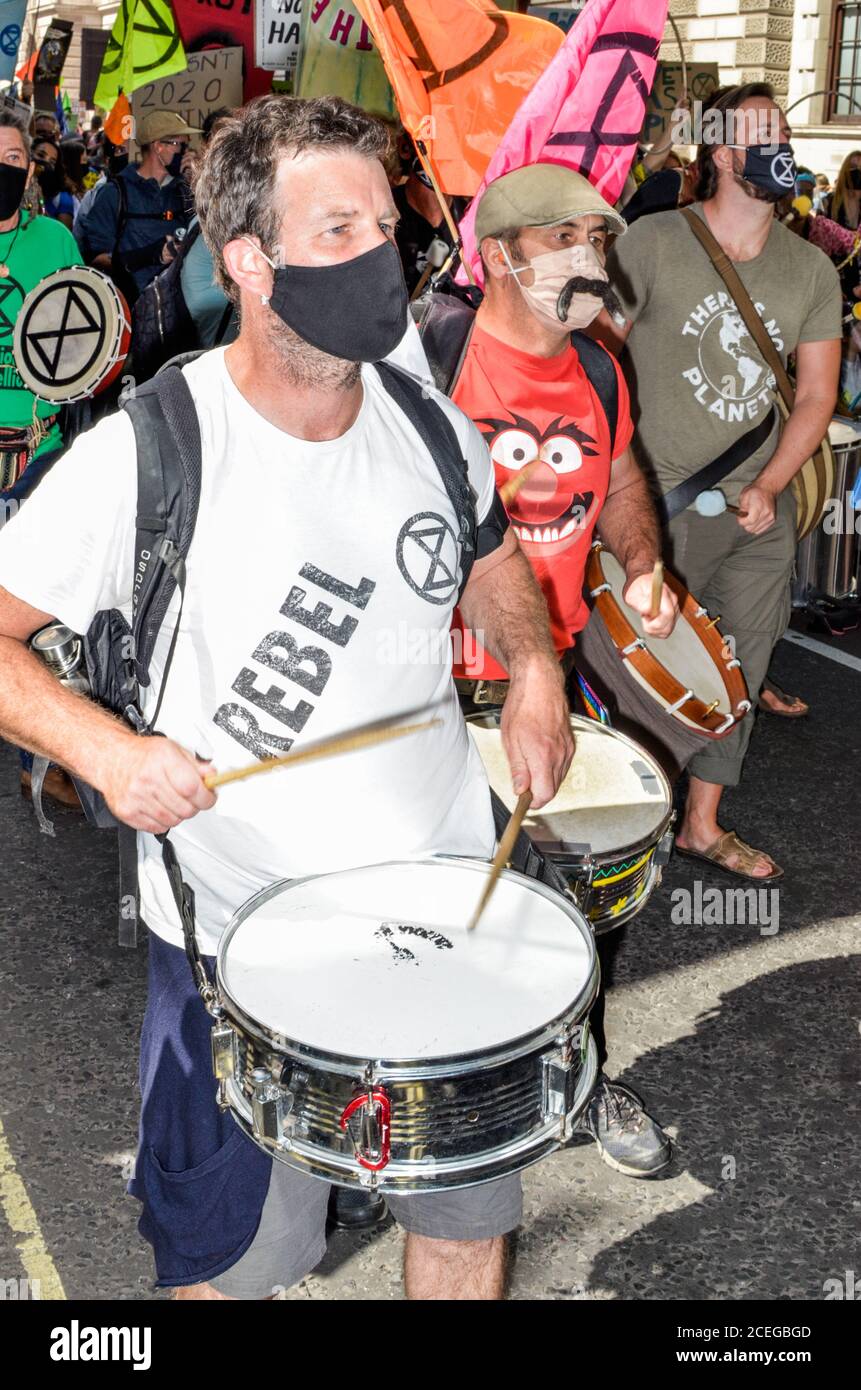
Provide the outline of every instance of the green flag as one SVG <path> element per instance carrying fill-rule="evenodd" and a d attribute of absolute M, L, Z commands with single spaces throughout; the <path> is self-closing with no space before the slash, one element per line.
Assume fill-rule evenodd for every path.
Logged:
<path fill-rule="evenodd" d="M 121 89 L 127 96 L 146 83 L 166 77 L 187 67 L 187 60 L 169 0 L 122 0 L 106 51 L 94 96 L 95 104 L 111 109 Z"/>
<path fill-rule="evenodd" d="M 62 98 L 62 102 L 64 113 L 68 118 L 72 113 L 72 108 L 70 99 L 68 93 L 63 89 Z"/>

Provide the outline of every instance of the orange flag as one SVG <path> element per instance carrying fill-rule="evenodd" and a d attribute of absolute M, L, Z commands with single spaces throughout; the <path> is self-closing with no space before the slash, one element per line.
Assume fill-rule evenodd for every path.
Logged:
<path fill-rule="evenodd" d="M 402 122 L 415 141 L 422 143 L 443 193 L 472 197 L 478 187 L 489 162 L 518 107 L 564 41 L 562 29 L 543 20 L 499 10 L 488 0 L 353 0 L 371 30 L 395 93 Z"/>
<path fill-rule="evenodd" d="M 129 101 L 124 92 L 120 92 L 104 124 L 105 133 L 113 145 L 122 145 L 129 139 L 133 131 L 133 123 Z"/>

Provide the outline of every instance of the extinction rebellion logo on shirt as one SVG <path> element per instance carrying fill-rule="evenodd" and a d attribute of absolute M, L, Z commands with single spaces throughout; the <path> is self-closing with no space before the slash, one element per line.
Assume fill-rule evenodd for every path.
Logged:
<path fill-rule="evenodd" d="M 775 381 L 733 300 L 727 292 L 719 292 L 705 297 L 691 312 L 681 328 L 683 339 L 688 340 L 691 348 L 691 365 L 681 374 L 692 390 L 694 399 L 708 412 L 727 422 L 755 421 L 772 406 Z M 766 318 L 764 305 L 756 302 L 755 307 L 778 353 L 782 352 L 784 342 L 777 320 Z"/>

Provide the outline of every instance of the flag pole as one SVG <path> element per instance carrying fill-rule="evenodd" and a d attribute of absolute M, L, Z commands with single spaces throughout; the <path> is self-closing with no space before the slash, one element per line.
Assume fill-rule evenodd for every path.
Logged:
<path fill-rule="evenodd" d="M 475 286 L 477 282 L 470 266 L 462 254 L 462 240 L 451 214 L 445 195 L 441 191 L 426 148 L 422 141 L 416 140 L 415 143 L 424 169 L 431 183 L 454 243 L 454 249 L 460 254 L 463 267 L 471 284 Z"/>

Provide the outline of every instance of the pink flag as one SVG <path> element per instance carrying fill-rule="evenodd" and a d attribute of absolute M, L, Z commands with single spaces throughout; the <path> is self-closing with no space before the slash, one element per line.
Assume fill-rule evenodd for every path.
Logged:
<path fill-rule="evenodd" d="M 465 257 L 478 277 L 482 273 L 474 236 L 475 210 L 485 186 L 503 174 L 534 162 L 555 162 L 571 167 L 585 175 L 611 204 L 618 198 L 633 158 L 644 119 L 647 99 L 654 80 L 659 47 L 667 15 L 669 0 L 589 0 L 557 53 L 519 107 L 489 165 L 482 183 L 460 225 Z"/>

